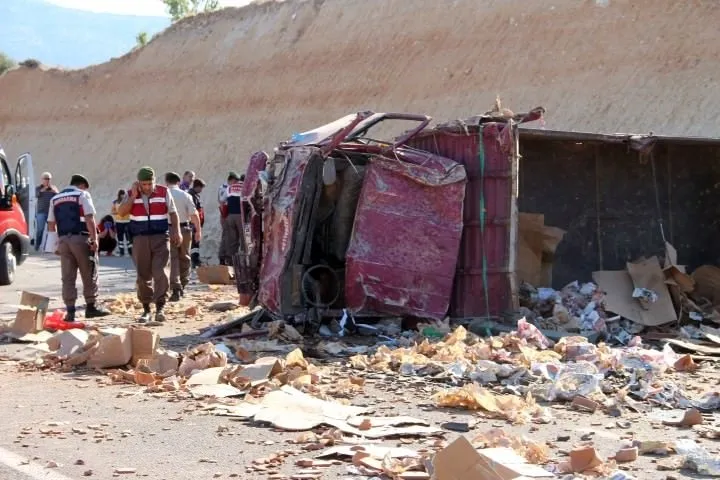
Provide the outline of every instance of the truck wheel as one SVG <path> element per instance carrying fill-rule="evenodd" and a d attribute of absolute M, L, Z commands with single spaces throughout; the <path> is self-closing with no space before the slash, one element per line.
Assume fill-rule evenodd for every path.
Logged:
<path fill-rule="evenodd" d="M 9 285 L 13 283 L 15 275 L 17 261 L 13 252 L 13 248 L 11 242 L 4 242 L 0 247 L 0 285 Z"/>

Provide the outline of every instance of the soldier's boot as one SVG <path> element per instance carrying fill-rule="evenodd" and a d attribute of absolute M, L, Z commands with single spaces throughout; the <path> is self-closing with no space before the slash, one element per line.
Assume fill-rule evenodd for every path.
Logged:
<path fill-rule="evenodd" d="M 180 301 L 181 297 L 181 289 L 173 289 L 173 292 L 169 298 L 169 302 L 176 302 Z"/>
<path fill-rule="evenodd" d="M 97 318 L 104 317 L 110 315 L 109 311 L 101 307 L 99 307 L 94 303 L 88 303 L 86 307 L 85 318 Z"/>
<path fill-rule="evenodd" d="M 164 311 L 164 303 L 158 303 L 156 304 L 156 308 L 155 321 L 161 323 L 162 323 L 166 321 L 166 317 Z"/>
<path fill-rule="evenodd" d="M 150 321 L 151 319 L 151 315 L 150 304 L 143 304 L 143 314 L 139 317 L 138 322 L 139 323 L 146 323 Z"/>

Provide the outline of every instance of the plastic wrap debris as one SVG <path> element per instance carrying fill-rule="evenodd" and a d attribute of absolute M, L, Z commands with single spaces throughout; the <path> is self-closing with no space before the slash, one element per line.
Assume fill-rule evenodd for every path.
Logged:
<path fill-rule="evenodd" d="M 560 291 L 556 291 L 550 288 L 536 288 L 524 282 L 520 289 L 520 303 L 523 308 L 529 309 L 532 313 L 531 319 L 542 329 L 571 333 L 592 332 L 604 333 L 606 329 L 606 321 L 607 315 L 604 310 L 604 293 L 599 291 L 597 285 L 591 282 L 581 285 L 576 281 L 567 285 Z"/>
<path fill-rule="evenodd" d="M 635 288 L 631 296 L 641 302 L 641 304 L 648 304 L 657 302 L 658 298 L 658 294 L 650 289 L 644 288 Z"/>
<path fill-rule="evenodd" d="M 679 439 L 675 444 L 675 449 L 677 453 L 685 457 L 684 467 L 701 475 L 706 475 L 716 477 L 720 476 L 720 459 L 712 455 L 700 445 L 690 439 Z"/>
<path fill-rule="evenodd" d="M 551 385 L 537 385 L 532 390 L 535 395 L 547 401 L 562 400 L 569 401 L 578 396 L 591 398 L 602 393 L 600 386 L 604 376 L 593 363 L 585 361 L 579 362 L 570 362 L 563 364 L 533 364 L 533 373 L 538 374 L 551 381 Z"/>
<path fill-rule="evenodd" d="M 517 333 L 519 337 L 527 341 L 528 344 L 535 345 L 542 349 L 546 349 L 552 346 L 551 342 L 533 325 L 529 324 L 524 318 L 518 321 L 518 326 Z"/>

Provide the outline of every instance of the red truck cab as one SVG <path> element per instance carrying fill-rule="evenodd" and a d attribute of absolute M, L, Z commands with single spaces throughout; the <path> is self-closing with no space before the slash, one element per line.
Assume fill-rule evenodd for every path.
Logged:
<path fill-rule="evenodd" d="M 9 285 L 14 281 L 16 268 L 26 260 L 29 254 L 31 241 L 31 230 L 34 223 L 35 187 L 31 156 L 27 152 L 18 158 L 13 177 L 4 151 L 0 145 L 0 285 Z"/>

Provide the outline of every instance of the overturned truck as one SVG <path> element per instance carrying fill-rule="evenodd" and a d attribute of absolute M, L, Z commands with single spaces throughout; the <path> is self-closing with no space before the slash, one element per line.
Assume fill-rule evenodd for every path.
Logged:
<path fill-rule="evenodd" d="M 244 194 L 251 204 L 245 251 L 235 257 L 236 276 L 241 299 L 259 304 L 274 317 L 314 322 L 324 317 L 340 317 L 347 313 L 355 317 L 415 317 L 437 319 L 452 317 L 476 317 L 502 313 L 513 307 L 514 239 L 517 235 L 517 212 L 518 124 L 540 118 L 543 112 L 541 107 L 521 116 L 497 112 L 428 129 L 430 116 L 365 112 L 349 115 L 316 129 L 295 135 L 275 149 L 272 159 L 262 151 L 253 155 L 247 169 Z"/>

